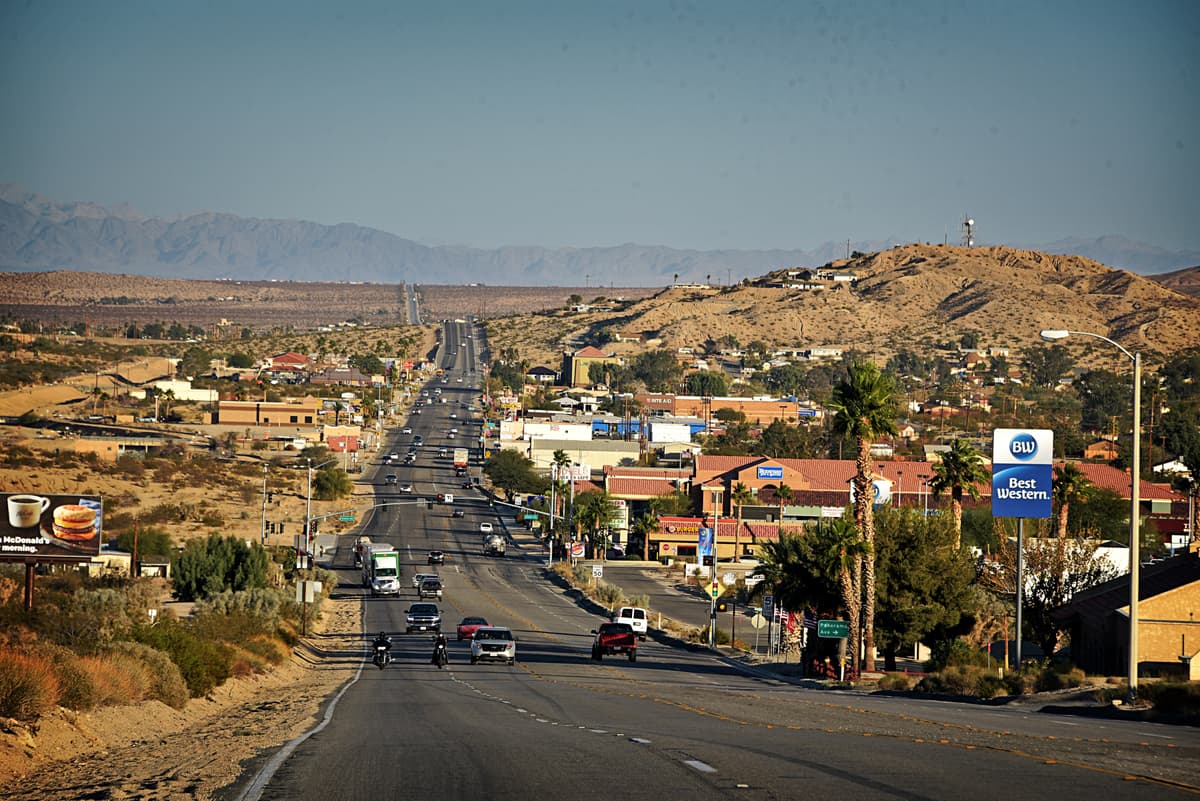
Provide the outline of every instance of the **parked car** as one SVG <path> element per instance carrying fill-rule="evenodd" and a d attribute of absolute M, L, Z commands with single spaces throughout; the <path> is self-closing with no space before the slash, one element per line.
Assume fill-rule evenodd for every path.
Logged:
<path fill-rule="evenodd" d="M 503 661 L 511 665 L 515 664 L 517 648 L 516 639 L 508 627 L 487 626 L 476 629 L 471 641 L 471 664 L 475 664 L 480 661 Z"/>
<path fill-rule="evenodd" d="M 469 640 L 473 638 L 476 631 L 481 627 L 490 626 L 484 617 L 464 617 L 457 627 L 457 641 L 465 639 Z"/>

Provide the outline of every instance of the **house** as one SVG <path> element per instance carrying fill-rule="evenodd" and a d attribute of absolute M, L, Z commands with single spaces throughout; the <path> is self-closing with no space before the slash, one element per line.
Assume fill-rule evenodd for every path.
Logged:
<path fill-rule="evenodd" d="M 591 367 L 597 364 L 601 365 L 620 364 L 619 360 L 616 356 L 609 354 L 593 346 L 588 346 L 579 350 L 563 354 L 563 367 L 562 371 L 563 381 L 567 386 L 576 387 L 590 386 L 595 383 L 590 376 Z"/>
<path fill-rule="evenodd" d="M 1094 442 L 1085 447 L 1084 454 L 1084 458 L 1089 460 L 1094 459 L 1109 461 L 1116 459 L 1118 455 L 1118 450 L 1116 444 L 1110 440 L 1106 439 L 1102 439 Z"/>
<path fill-rule="evenodd" d="M 1197 631 L 1196 610 L 1200 610 L 1200 556 L 1195 551 L 1141 567 L 1138 598 L 1138 651 L 1136 656 L 1138 675 L 1183 677 L 1193 681 L 1200 679 L 1200 635 Z M 1057 624 L 1070 633 L 1072 661 L 1088 673 L 1102 675 L 1124 675 L 1128 673 L 1130 584 L 1128 576 L 1122 576 L 1079 593 L 1070 602 L 1052 613 Z"/>
<path fill-rule="evenodd" d="M 309 359 L 301 353 L 287 352 L 268 357 L 266 360 L 265 368 L 270 371 L 293 372 L 302 372 L 308 369 L 309 363 Z"/>
<path fill-rule="evenodd" d="M 558 376 L 557 372 L 548 367 L 542 366 L 536 366 L 524 373 L 527 380 L 537 384 L 554 384 Z"/>

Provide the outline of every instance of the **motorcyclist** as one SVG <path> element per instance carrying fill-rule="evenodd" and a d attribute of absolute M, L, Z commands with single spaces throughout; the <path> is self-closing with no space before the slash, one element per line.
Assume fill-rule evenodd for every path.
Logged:
<path fill-rule="evenodd" d="M 448 654 L 446 654 L 446 650 L 448 642 L 446 634 L 439 632 L 434 639 L 434 648 L 430 663 L 439 664 L 439 656 L 444 654 L 448 662 Z"/>
<path fill-rule="evenodd" d="M 382 648 L 385 652 L 390 652 L 391 642 L 385 631 L 381 631 L 374 640 L 373 645 L 374 649 L 378 649 Z"/>

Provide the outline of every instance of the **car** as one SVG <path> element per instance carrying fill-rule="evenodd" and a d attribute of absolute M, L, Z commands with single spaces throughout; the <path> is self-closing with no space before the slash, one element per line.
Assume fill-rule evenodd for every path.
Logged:
<path fill-rule="evenodd" d="M 442 599 L 443 595 L 443 585 L 439 578 L 433 577 L 422 580 L 418 588 L 418 597 L 422 599 L 431 598 Z"/>
<path fill-rule="evenodd" d="M 448 449 L 444 447 L 443 447 L 439 449 L 438 454 L 440 457 L 444 457 L 448 455 Z"/>
<path fill-rule="evenodd" d="M 461 377 L 457 377 L 456 380 L 457 383 L 463 383 L 463 378 Z"/>
<path fill-rule="evenodd" d="M 423 437 L 420 435 L 415 435 L 413 438 L 413 444 L 418 446 L 423 443 Z"/>
<path fill-rule="evenodd" d="M 396 485 L 398 481 L 398 477 L 394 474 L 388 474 L 385 478 L 385 484 L 390 485 Z"/>
<path fill-rule="evenodd" d="M 479 524 L 480 532 L 485 534 L 493 532 L 493 525 L 489 522 L 482 522 Z"/>
<path fill-rule="evenodd" d="M 484 626 L 476 629 L 471 640 L 471 664 L 475 664 L 481 661 L 499 661 L 506 662 L 510 665 L 515 664 L 517 652 L 516 639 L 509 628 L 496 626 Z"/>
<path fill-rule="evenodd" d="M 473 485 L 472 481 L 469 480 L 462 482 L 461 487 L 464 489 L 472 489 L 474 485 Z"/>
<path fill-rule="evenodd" d="M 414 415 L 420 415 L 422 412 L 420 408 L 414 408 L 411 413 Z"/>
<path fill-rule="evenodd" d="M 457 420 L 457 413 L 451 411 L 450 415 L 450 419 L 454 419 Z"/>
<path fill-rule="evenodd" d="M 407 426 L 402 429 L 402 433 L 405 434 L 412 434 L 412 430 L 411 426 Z"/>
<path fill-rule="evenodd" d="M 464 639 L 471 640 L 474 636 L 475 632 L 481 627 L 490 626 L 484 617 L 464 617 L 457 627 L 457 640 L 460 641 Z"/>
<path fill-rule="evenodd" d="M 399 487 L 400 491 L 404 493 L 413 493 L 413 486 L 407 483 Z"/>
<path fill-rule="evenodd" d="M 456 435 L 458 433 L 458 429 L 455 427 L 453 427 L 449 429 L 449 433 L 452 435 Z"/>
<path fill-rule="evenodd" d="M 427 553 L 427 564 L 432 565 L 440 565 L 444 564 L 445 558 L 444 552 L 438 550 L 434 550 Z"/>
<path fill-rule="evenodd" d="M 441 631 L 441 617 L 439 609 L 435 603 L 413 603 L 407 611 L 406 616 L 406 633 L 411 634 L 415 631 L 431 631 L 437 633 Z"/>
<path fill-rule="evenodd" d="M 398 453 L 392 452 L 387 458 L 387 459 L 392 461 L 396 461 L 400 458 Z"/>
<path fill-rule="evenodd" d="M 438 574 L 434 573 L 416 573 L 412 580 L 412 586 L 418 589 L 422 581 L 429 578 L 439 578 Z"/>
<path fill-rule="evenodd" d="M 464 510 L 460 509 L 455 509 L 452 513 L 452 518 L 463 518 L 465 515 Z"/>

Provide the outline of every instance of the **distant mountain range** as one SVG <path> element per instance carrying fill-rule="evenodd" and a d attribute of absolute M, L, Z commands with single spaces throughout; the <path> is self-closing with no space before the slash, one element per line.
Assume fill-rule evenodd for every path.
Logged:
<path fill-rule="evenodd" d="M 0 184 L 0 271 L 82 270 L 173 278 L 461 284 L 474 283 L 521 286 L 658 286 L 680 281 L 722 284 L 785 267 L 816 267 L 847 256 L 847 243 L 826 243 L 812 250 L 689 250 L 631 244 L 609 247 L 575 248 L 508 247 L 485 249 L 450 246 L 430 247 L 387 232 L 346 223 L 329 226 L 306 221 L 257 219 L 209 212 L 176 218 L 147 217 L 126 206 L 109 208 L 88 202 L 60 202 L 29 192 L 13 184 Z M 1200 265 L 1200 252 L 1172 252 L 1112 235 L 1089 240 L 1067 239 L 1045 245 L 1019 246 L 1055 254 L 1080 255 L 1112 267 L 1150 274 Z M 900 238 L 850 243 L 850 250 L 871 253 L 892 247 Z"/>

